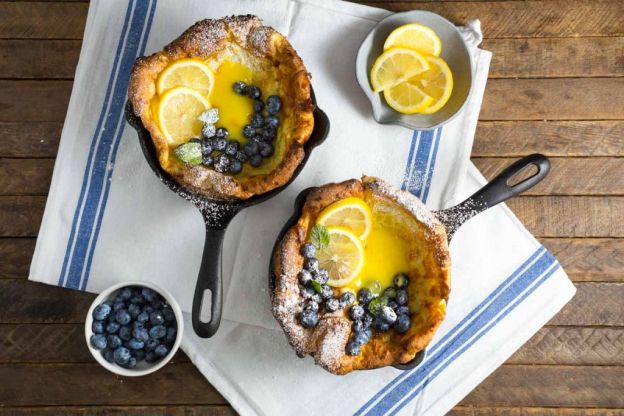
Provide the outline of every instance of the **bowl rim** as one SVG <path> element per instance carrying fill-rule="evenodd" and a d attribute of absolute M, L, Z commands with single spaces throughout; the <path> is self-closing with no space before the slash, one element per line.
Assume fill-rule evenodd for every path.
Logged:
<path fill-rule="evenodd" d="M 425 131 L 429 131 L 434 130 L 450 122 L 462 112 L 473 94 L 474 86 L 474 59 L 467 44 L 457 26 L 452 22 L 437 13 L 425 10 L 410 10 L 402 12 L 393 13 L 383 18 L 375 24 L 363 39 L 359 47 L 356 55 L 355 70 L 356 78 L 360 87 L 369 101 L 373 118 L 378 124 L 385 125 L 397 125 L 414 130 Z M 383 23 L 389 20 L 397 19 L 405 15 L 413 15 L 411 14 L 425 15 L 429 15 L 444 22 L 449 25 L 462 41 L 463 46 L 468 56 L 471 70 L 470 75 L 470 85 L 466 96 L 462 104 L 458 107 L 456 111 L 443 120 L 429 127 L 417 127 L 398 119 L 381 121 L 376 113 L 374 104 L 369 91 L 368 68 L 364 68 L 362 77 L 359 73 L 363 72 L 358 64 L 364 51 L 364 45 Z M 389 106 L 382 101 L 382 106 Z M 379 94 L 373 92 L 371 94 Z"/>
<path fill-rule="evenodd" d="M 158 370 L 168 363 L 179 349 L 181 343 L 184 327 L 183 315 L 178 303 L 169 291 L 151 282 L 135 280 L 116 283 L 101 292 L 94 300 L 89 308 L 85 322 L 85 340 L 88 348 L 92 355 L 98 363 L 111 372 L 119 375 L 131 377 L 136 377 L 150 374 Z M 100 351 L 92 347 L 90 343 L 90 338 L 93 333 L 92 328 L 93 318 L 92 313 L 96 306 L 109 299 L 113 293 L 126 286 L 138 286 L 150 288 L 159 293 L 168 302 L 172 309 L 176 318 L 177 324 L 177 332 L 175 341 L 170 351 L 163 359 L 147 368 L 139 369 L 130 369 L 124 368 L 114 363 L 110 363 L 104 359 Z"/>

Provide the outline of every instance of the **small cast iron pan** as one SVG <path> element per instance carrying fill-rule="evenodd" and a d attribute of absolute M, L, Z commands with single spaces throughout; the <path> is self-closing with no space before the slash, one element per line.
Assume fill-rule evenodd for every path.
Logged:
<path fill-rule="evenodd" d="M 550 169 L 550 162 L 546 157 L 540 154 L 532 154 L 513 163 L 487 184 L 460 204 L 438 211 L 432 212 L 445 227 L 449 243 L 454 234 L 461 225 L 474 216 L 531 188 L 541 181 L 548 173 Z M 302 213 L 302 209 L 308 194 L 313 188 L 307 188 L 297 196 L 294 206 L 294 213 L 288 220 L 281 231 L 274 246 L 269 271 L 269 288 L 272 294 L 275 288 L 275 281 L 276 277 L 273 271 L 273 256 L 278 245 L 288 230 L 295 225 Z M 409 370 L 418 366 L 423 360 L 425 356 L 425 349 L 417 354 L 413 360 L 405 364 L 397 364 L 392 367 L 402 370 Z M 513 178 L 532 166 L 537 167 L 536 172 L 514 184 Z"/>
<path fill-rule="evenodd" d="M 127 101 L 125 114 L 127 122 L 137 131 L 142 151 L 150 167 L 161 181 L 171 190 L 183 198 L 191 202 L 201 211 L 206 227 L 206 234 L 204 248 L 193 299 L 192 312 L 192 322 L 195 333 L 199 336 L 205 338 L 213 336 L 217 331 L 221 322 L 222 300 L 222 246 L 227 227 L 236 214 L 243 209 L 263 202 L 279 193 L 289 185 L 298 175 L 306 163 L 313 149 L 324 141 L 328 134 L 330 126 L 329 119 L 325 113 L 316 106 L 316 100 L 312 90 L 311 96 L 315 109 L 313 114 L 314 118 L 314 129 L 309 139 L 304 146 L 304 157 L 288 182 L 284 185 L 265 193 L 254 196 L 246 200 L 231 199 L 223 200 L 210 198 L 188 189 L 174 180 L 160 165 L 154 145 L 149 132 L 144 127 L 139 117 L 134 114 L 131 103 Z M 203 322 L 200 317 L 204 293 L 208 289 L 211 293 L 211 313 L 209 322 Z"/>

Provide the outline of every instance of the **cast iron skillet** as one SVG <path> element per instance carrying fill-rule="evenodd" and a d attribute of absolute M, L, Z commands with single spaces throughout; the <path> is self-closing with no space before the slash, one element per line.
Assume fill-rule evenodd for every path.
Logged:
<path fill-rule="evenodd" d="M 474 216 L 498 204 L 531 188 L 541 181 L 548 173 L 550 169 L 550 162 L 546 157 L 540 154 L 532 154 L 515 162 L 504 170 L 490 182 L 464 201 L 452 207 L 442 210 L 432 212 L 445 227 L 449 243 L 454 234 L 461 225 Z M 273 271 L 273 257 L 279 243 L 287 232 L 300 218 L 302 209 L 308 194 L 313 188 L 307 188 L 297 196 L 294 206 L 294 214 L 290 217 L 281 231 L 274 246 L 269 269 L 269 288 L 272 294 L 275 288 L 275 275 Z M 392 367 L 402 370 L 409 370 L 418 366 L 423 360 L 425 356 L 425 349 L 417 354 L 413 360 L 405 364 L 397 364 Z M 530 176 L 516 183 L 511 182 L 513 178 L 521 172 L 533 165 L 538 170 Z"/>
<path fill-rule="evenodd" d="M 204 249 L 194 294 L 192 309 L 192 322 L 194 330 L 198 336 L 205 338 L 213 336 L 219 328 L 221 318 L 222 302 L 222 267 L 221 263 L 223 241 L 227 227 L 236 214 L 245 208 L 262 202 L 276 195 L 288 186 L 298 175 L 307 161 L 313 149 L 324 141 L 328 134 L 330 125 L 327 115 L 316 106 L 316 98 L 311 90 L 312 101 L 315 106 L 314 114 L 314 129 L 309 139 L 304 146 L 304 157 L 288 182 L 283 186 L 245 200 L 232 199 L 224 200 L 209 198 L 186 188 L 175 181 L 160 165 L 153 142 L 149 133 L 143 125 L 139 117 L 135 116 L 131 103 L 127 101 L 125 114 L 127 122 L 137 131 L 142 150 L 149 165 L 159 179 L 174 192 L 183 198 L 191 202 L 201 211 L 206 227 L 206 233 Z M 211 291 L 211 309 L 210 320 L 206 322 L 201 321 L 200 315 L 204 294 L 207 289 Z"/>

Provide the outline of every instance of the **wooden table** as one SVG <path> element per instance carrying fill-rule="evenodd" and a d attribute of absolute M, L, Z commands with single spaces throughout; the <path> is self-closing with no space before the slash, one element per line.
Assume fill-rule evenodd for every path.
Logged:
<path fill-rule="evenodd" d="M 482 46 L 494 53 L 472 157 L 474 162 L 489 178 L 516 157 L 539 151 L 551 157 L 553 168 L 548 180 L 508 204 L 525 224 L 558 258 L 577 286 L 577 295 L 555 318 L 455 408 L 453 415 L 600 415 L 624 414 L 624 151 L 624 1 L 538 1 L 468 1 L 450 2 L 373 1 L 366 3 L 394 10 L 426 9 L 434 11 L 461 25 L 474 16 L 480 18 L 486 39 Z M 138 379 L 118 378 L 94 363 L 83 342 L 83 319 L 93 296 L 26 281 L 44 206 L 81 43 L 88 4 L 80 1 L 0 1 L 0 414 L 234 414 L 227 403 L 180 352 L 173 363 L 154 375 Z"/>

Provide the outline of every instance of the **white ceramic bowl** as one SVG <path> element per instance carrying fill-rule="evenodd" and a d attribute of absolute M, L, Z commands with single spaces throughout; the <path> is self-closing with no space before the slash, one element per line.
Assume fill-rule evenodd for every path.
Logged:
<path fill-rule="evenodd" d="M 179 348 L 181 342 L 183 331 L 183 319 L 182 312 L 177 302 L 169 292 L 158 286 L 148 282 L 142 281 L 131 281 L 116 284 L 103 291 L 93 302 L 88 311 L 85 324 L 85 337 L 87 345 L 91 353 L 98 363 L 111 372 L 124 376 L 143 376 L 154 372 L 163 367 L 175 354 Z M 128 286 L 136 286 L 149 288 L 160 294 L 172 308 L 177 322 L 177 333 L 175 341 L 169 353 L 159 361 L 154 363 L 149 363 L 142 361 L 133 369 L 124 368 L 114 363 L 110 363 L 106 361 L 100 351 L 92 347 L 90 343 L 90 338 L 93 334 L 92 329 L 93 318 L 92 314 L 95 307 L 108 300 L 116 296 L 117 291 Z"/>
<path fill-rule="evenodd" d="M 374 119 L 381 124 L 397 124 L 408 128 L 422 130 L 430 130 L 438 127 L 448 122 L 458 114 L 468 100 L 472 87 L 472 59 L 464 40 L 459 31 L 453 24 L 444 18 L 434 13 L 426 11 L 409 11 L 391 15 L 380 21 L 370 32 L 360 46 L 356 60 L 356 74 L 358 82 L 364 92 L 371 102 Z M 454 84 L 451 96 L 446 104 L 437 112 L 433 114 L 402 114 L 392 109 L 386 102 L 382 94 L 374 92 L 370 85 L 369 77 L 370 71 L 376 59 L 383 51 L 383 45 L 388 35 L 396 28 L 407 23 L 418 23 L 429 27 L 435 31 L 442 41 L 442 51 L 440 56 L 446 61 L 452 71 Z"/>

